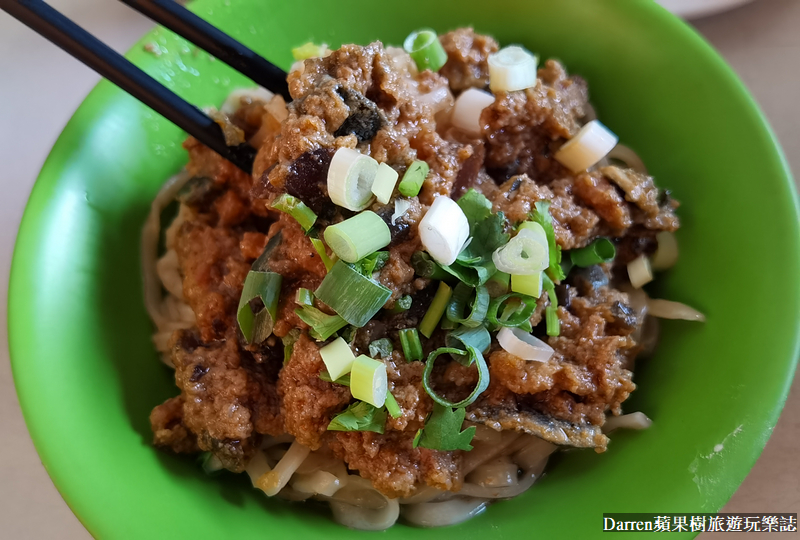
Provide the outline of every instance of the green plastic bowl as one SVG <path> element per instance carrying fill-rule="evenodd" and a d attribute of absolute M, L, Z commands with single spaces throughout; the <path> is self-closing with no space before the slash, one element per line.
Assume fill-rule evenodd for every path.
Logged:
<path fill-rule="evenodd" d="M 714 512 L 721 508 L 750 470 L 775 425 L 791 382 L 798 352 L 800 254 L 797 199 L 786 162 L 760 111 L 732 71 L 700 37 L 651 1 L 521 0 L 438 2 L 407 0 L 401 3 L 349 0 L 320 4 L 309 1 L 197 0 L 191 8 L 284 67 L 291 65 L 290 48 L 307 41 L 366 43 L 377 38 L 397 45 L 413 29 L 427 25 L 442 31 L 469 24 L 505 43 L 521 43 L 545 57 L 560 57 L 572 72 L 586 77 L 601 120 L 640 153 L 659 182 L 681 200 L 680 264 L 659 277 L 652 294 L 688 303 L 707 313 L 708 323 L 666 322 L 657 355 L 638 364 L 635 380 L 639 388 L 624 409 L 645 411 L 655 422 L 647 432 L 615 433 L 608 452 L 574 451 L 561 456 L 541 483 L 521 497 L 491 506 L 486 513 L 466 524 L 442 530 L 413 530 L 399 523 L 382 538 L 458 539 L 591 537 L 601 534 L 602 512 Z M 89 531 L 99 539 L 224 538 L 368 538 L 374 534 L 347 530 L 333 522 L 324 506 L 268 500 L 242 475 L 208 479 L 192 461 L 152 449 L 148 418 L 151 408 L 176 393 L 170 371 L 160 363 L 150 341 L 151 326 L 144 310 L 138 252 L 140 228 L 159 185 L 186 161 L 179 130 L 107 82 L 101 82 L 77 111 L 49 156 L 30 198 L 16 245 L 9 296 L 9 336 L 15 380 L 24 415 L 39 454 L 61 494 Z M 156 29 L 135 46 L 127 57 L 198 106 L 217 104 L 245 79 L 166 31 Z M 157 44 L 159 56 L 145 51 L 144 44 Z"/>

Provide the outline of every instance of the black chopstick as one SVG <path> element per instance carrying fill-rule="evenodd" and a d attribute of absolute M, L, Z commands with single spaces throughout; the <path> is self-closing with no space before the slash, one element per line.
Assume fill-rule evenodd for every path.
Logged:
<path fill-rule="evenodd" d="M 256 150 L 247 145 L 227 146 L 220 126 L 200 110 L 175 94 L 79 26 L 41 0 L 0 0 L 0 8 L 56 45 L 131 95 L 163 116 L 247 173 L 251 173 Z"/>
<path fill-rule="evenodd" d="M 174 0 L 120 0 L 124 3 L 156 22 L 173 31 L 272 92 L 281 94 L 287 101 L 291 100 L 286 79 L 287 73 L 182 6 Z"/>

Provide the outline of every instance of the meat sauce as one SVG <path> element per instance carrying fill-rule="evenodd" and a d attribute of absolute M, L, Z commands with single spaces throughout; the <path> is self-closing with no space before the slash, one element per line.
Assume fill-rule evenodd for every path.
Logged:
<path fill-rule="evenodd" d="M 536 86 L 520 92 L 497 93 L 496 101 L 481 113 L 482 135 L 477 141 L 455 131 L 446 120 L 447 107 L 461 90 L 488 85 L 487 56 L 499 49 L 493 38 L 462 29 L 440 36 L 449 59 L 439 73 L 417 72 L 407 55 L 376 42 L 366 46 L 346 45 L 324 58 L 307 59 L 302 70 L 288 75 L 292 98 L 286 119 L 279 123 L 269 109 L 251 102 L 231 119 L 250 137 L 264 126 L 276 128 L 262 138 L 253 176 L 246 175 L 192 138 L 185 143 L 190 159 L 187 169 L 194 177 L 205 179 L 182 203 L 187 208 L 175 239 L 185 298 L 197 317 L 197 328 L 175 332 L 171 342 L 178 396 L 155 408 L 151 415 L 155 444 L 180 453 L 213 452 L 229 470 L 242 471 L 264 435 L 289 434 L 312 449 L 327 448 L 388 496 L 409 496 L 420 484 L 456 491 L 462 483 L 462 453 L 413 448 L 412 441 L 433 406 L 422 386 L 423 362 L 406 363 L 400 352 L 397 330 L 416 325 L 433 297 L 431 283 L 414 272 L 410 257 L 421 248 L 416 226 L 436 195 L 459 196 L 474 187 L 513 223 L 527 219 L 537 201 L 549 201 L 557 242 L 564 249 L 582 248 L 601 235 L 613 238 L 619 249 L 618 265 L 653 249 L 656 232 L 677 230 L 676 202 L 660 193 L 649 176 L 612 165 L 574 176 L 553 158 L 554 152 L 584 124 L 589 96 L 587 84 L 553 59 L 542 65 Z M 325 276 L 325 268 L 309 237 L 291 217 L 271 210 L 268 205 L 283 192 L 298 197 L 317 213 L 319 229 L 353 214 L 330 203 L 325 180 L 332 155 L 339 148 L 356 148 L 402 173 L 415 160 L 426 160 L 431 169 L 420 194 L 401 218 L 393 220 L 394 204 L 371 207 L 392 229 L 389 260 L 376 279 L 392 291 L 387 308 L 407 294 L 413 298 L 411 311 L 400 315 L 384 311 L 356 335 L 356 346 L 384 336 L 394 341 L 395 351 L 386 360 L 390 388 L 402 411 L 402 417 L 388 420 L 384 433 L 327 431 L 331 417 L 348 406 L 352 398 L 347 388 L 321 380 L 320 344 L 307 335 L 308 326 L 294 314 L 296 289 L 315 289 Z M 604 450 L 608 441 L 601 429 L 607 413 L 616 414 L 635 387 L 629 368 L 640 347 L 632 337 L 642 323 L 629 307 L 628 295 L 612 287 L 613 268 L 608 265 L 574 273 L 559 287 L 561 336 L 546 338 L 556 352 L 548 363 L 526 362 L 494 345 L 487 355 L 491 386 L 467 410 L 467 419 L 497 429 L 512 429 L 529 432 L 553 443 Z M 278 234 L 283 238 L 269 260 L 271 269 L 284 277 L 274 335 L 259 345 L 247 345 L 238 330 L 236 312 L 245 276 L 269 239 Z M 446 395 L 461 395 L 476 383 L 475 369 L 455 364 L 435 371 L 436 386 Z M 544 294 L 532 318 L 534 334 L 542 335 L 541 316 L 549 301 Z M 281 340 L 296 328 L 301 333 L 285 362 Z M 426 352 L 444 340 L 440 334 L 425 343 Z"/>

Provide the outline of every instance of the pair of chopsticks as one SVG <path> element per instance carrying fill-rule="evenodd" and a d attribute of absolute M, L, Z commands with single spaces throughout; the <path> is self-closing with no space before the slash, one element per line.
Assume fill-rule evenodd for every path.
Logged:
<path fill-rule="evenodd" d="M 227 146 L 220 126 L 201 110 L 184 100 L 68 18 L 41 0 L 0 0 L 0 8 L 56 45 L 185 131 L 250 175 L 256 150 L 248 145 Z M 290 98 L 285 72 L 229 36 L 172 0 L 120 0 L 134 9 L 176 33 L 274 93 L 281 94 L 288 102 Z"/>

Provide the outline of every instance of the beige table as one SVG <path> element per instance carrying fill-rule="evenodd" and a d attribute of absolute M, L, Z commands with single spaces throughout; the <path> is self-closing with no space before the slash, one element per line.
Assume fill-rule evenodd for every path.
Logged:
<path fill-rule="evenodd" d="M 6 340 L 6 286 L 14 238 L 27 196 L 45 156 L 67 119 L 98 79 L 93 73 L 4 15 L 0 14 L 0 143 L 0 183 L 4 190 L 0 205 L 0 434 L 0 537 L 18 540 L 88 540 L 89 536 L 54 489 L 33 448 L 19 411 L 10 373 Z M 796 176 L 800 175 L 800 0 L 759 0 L 753 4 L 730 13 L 695 22 L 699 28 L 739 72 L 765 110 L 783 144 Z M 758 463 L 726 508 L 731 511 L 798 512 L 800 508 L 800 463 L 797 447 L 800 443 L 800 388 L 796 383 L 781 420 Z M 50 0 L 53 4 L 119 50 L 127 49 L 151 24 L 113 0 Z M 705 534 L 701 540 L 714 540 L 722 535 Z"/>

